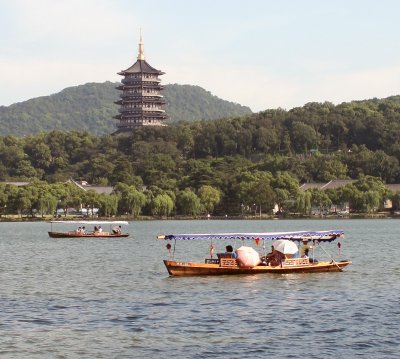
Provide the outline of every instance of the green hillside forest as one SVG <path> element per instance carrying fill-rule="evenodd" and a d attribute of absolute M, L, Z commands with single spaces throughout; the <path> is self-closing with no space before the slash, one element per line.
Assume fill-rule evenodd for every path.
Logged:
<path fill-rule="evenodd" d="M 23 213 L 35 209 L 43 213 L 53 213 L 56 206 L 69 207 L 82 203 L 88 207 L 98 207 L 104 215 L 130 214 L 136 216 L 143 214 L 155 216 L 215 214 L 230 215 L 270 213 L 276 203 L 280 213 L 292 212 L 310 214 L 312 206 L 322 209 L 348 202 L 352 211 L 373 213 L 383 207 L 384 200 L 390 198 L 393 203 L 392 210 L 398 210 L 400 203 L 400 192 L 390 191 L 386 184 L 400 183 L 400 96 L 388 98 L 349 102 L 336 105 L 329 103 L 311 103 L 290 110 L 276 109 L 249 115 L 212 121 L 178 122 L 165 127 L 145 127 L 128 134 L 98 136 L 86 131 L 53 131 L 21 137 L 7 135 L 0 138 L 0 210 Z M 92 191 L 84 192 L 64 182 L 71 178 L 103 186 L 113 186 L 114 192 L 110 195 L 100 195 Z M 327 190 L 313 189 L 302 191 L 298 187 L 305 182 L 327 182 L 334 179 L 353 179 L 351 183 L 339 188 Z M 30 181 L 30 186 L 16 187 L 3 181 Z"/>
<path fill-rule="evenodd" d="M 67 88 L 57 94 L 35 98 L 24 102 L 14 104 L 10 106 L 0 106 L 0 133 L 4 135 L 10 134 L 19 136 L 55 130 L 78 131 L 87 131 L 93 134 L 100 135 L 115 132 L 117 120 L 112 119 L 118 112 L 118 106 L 113 103 L 118 100 L 120 92 L 115 89 L 118 83 L 106 82 L 104 83 L 90 83 L 79 86 Z M 172 84 L 165 86 L 164 96 L 167 103 L 166 110 L 170 118 L 169 122 L 216 119 L 239 116 L 252 113 L 250 108 L 220 99 L 209 92 L 197 86 Z"/>

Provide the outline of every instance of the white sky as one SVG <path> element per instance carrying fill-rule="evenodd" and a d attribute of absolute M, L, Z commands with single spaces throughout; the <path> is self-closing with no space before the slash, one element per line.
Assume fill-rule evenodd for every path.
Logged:
<path fill-rule="evenodd" d="M 144 38 L 146 60 L 154 67 L 167 73 L 162 78 L 163 84 L 173 83 L 199 85 L 220 98 L 249 106 L 254 111 L 280 107 L 287 109 L 314 101 L 330 101 L 334 103 L 400 94 L 400 49 L 398 37 L 400 33 L 400 0 L 337 0 L 333 1 L 309 0 L 104 0 L 0 0 L 0 106 L 58 92 L 67 87 L 92 82 L 119 81 L 120 77 L 116 73 L 136 62 L 140 27 Z"/>

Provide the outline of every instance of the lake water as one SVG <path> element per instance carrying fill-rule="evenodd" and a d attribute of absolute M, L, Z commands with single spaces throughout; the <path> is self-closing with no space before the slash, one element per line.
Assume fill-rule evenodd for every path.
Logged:
<path fill-rule="evenodd" d="M 337 220 L 203 221 L 145 221 L 131 222 L 128 229 L 133 237 L 118 239 L 50 239 L 47 233 L 51 226 L 46 223 L 0 223 L 0 358 L 229 358 L 397 358 L 399 354 L 400 306 L 400 221 L 391 219 L 361 220 Z M 336 242 L 323 246 L 338 259 L 351 259 L 353 264 L 340 273 L 203 277 L 169 277 L 162 261 L 168 254 L 165 241 L 156 241 L 156 234 L 265 231 L 319 230 L 342 229 L 346 232 L 339 257 Z M 204 260 L 209 251 L 209 242 L 182 241 L 177 244 L 176 259 Z M 227 242 L 216 245 L 216 252 L 222 251 Z M 237 247 L 241 243 L 230 243 Z"/>

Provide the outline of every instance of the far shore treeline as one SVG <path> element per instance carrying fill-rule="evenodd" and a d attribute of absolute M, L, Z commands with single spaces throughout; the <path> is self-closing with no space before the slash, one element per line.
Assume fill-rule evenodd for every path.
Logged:
<path fill-rule="evenodd" d="M 351 211 L 363 213 L 372 213 L 382 209 L 385 200 L 391 199 L 394 212 L 399 208 L 400 194 L 389 191 L 385 184 L 400 183 L 400 95 L 385 99 L 375 99 L 334 105 L 330 103 L 312 103 L 287 111 L 282 109 L 270 110 L 242 117 L 211 121 L 181 122 L 164 127 L 151 127 L 141 128 L 129 134 L 96 136 L 86 132 L 67 132 L 55 131 L 22 137 L 0 136 L 0 214 L 20 214 L 53 215 L 57 208 L 99 208 L 101 216 L 142 215 L 161 217 L 169 216 L 230 215 L 270 214 L 277 203 L 279 213 L 311 214 L 312 208 L 326 209 L 348 203 Z M 300 184 L 307 182 L 327 182 L 334 179 L 351 179 L 356 180 L 338 189 L 299 191 Z M 84 191 L 67 181 L 71 179 L 88 181 L 92 185 L 111 186 L 115 189 L 111 194 L 99 194 L 93 191 Z M 15 186 L 4 182 L 28 181 L 27 186 Z"/>

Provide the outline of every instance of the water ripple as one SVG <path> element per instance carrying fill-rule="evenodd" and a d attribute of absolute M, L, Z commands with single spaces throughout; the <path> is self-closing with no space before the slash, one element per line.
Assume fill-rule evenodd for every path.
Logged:
<path fill-rule="evenodd" d="M 400 222 L 380 220 L 344 221 L 318 221 L 187 221 L 133 222 L 130 232 L 135 233 L 134 239 L 114 241 L 82 240 L 54 240 L 47 237 L 47 225 L 43 223 L 1 223 L 0 256 L 0 357 L 8 359 L 31 358 L 161 358 L 167 357 L 188 358 L 198 357 L 223 358 L 310 358 L 333 357 L 398 358 L 398 319 L 400 315 L 399 248 L 390 244 L 397 243 Z M 318 228 L 343 228 L 349 237 L 342 242 L 342 256 L 353 259 L 353 265 L 343 273 L 235 276 L 191 278 L 169 278 L 161 260 L 167 255 L 164 244 L 154 240 L 156 232 L 183 232 L 226 231 L 227 222 L 231 230 L 265 231 L 265 225 L 272 231 Z M 204 249 L 204 244 L 187 242 L 179 245 L 178 254 L 186 257 L 207 256 L 208 248 Z"/>

